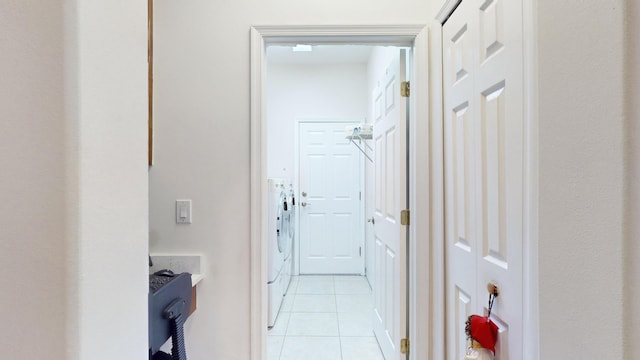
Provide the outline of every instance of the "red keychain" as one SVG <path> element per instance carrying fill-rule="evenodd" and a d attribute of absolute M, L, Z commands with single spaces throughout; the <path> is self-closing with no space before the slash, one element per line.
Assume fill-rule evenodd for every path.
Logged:
<path fill-rule="evenodd" d="M 489 298 L 489 303 L 487 316 L 471 315 L 466 322 L 465 330 L 469 344 L 464 360 L 494 360 L 495 348 L 498 338 L 498 327 L 490 318 L 493 302 L 498 295 L 498 291 L 496 285 L 490 285 L 491 288 Z"/>

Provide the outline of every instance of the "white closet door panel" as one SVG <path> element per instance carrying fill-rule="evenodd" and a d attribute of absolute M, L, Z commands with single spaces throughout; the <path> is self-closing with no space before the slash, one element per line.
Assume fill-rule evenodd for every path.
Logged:
<path fill-rule="evenodd" d="M 523 317 L 522 313 L 523 165 L 523 91 L 521 1 L 493 0 L 464 0 L 443 27 L 445 134 L 445 204 L 447 312 L 446 317 L 448 358 L 455 359 L 464 356 L 466 341 L 464 334 L 464 321 L 469 314 L 486 314 L 488 293 L 486 287 L 489 282 L 498 283 L 501 293 L 495 303 L 491 318 L 500 328 L 496 359 L 522 359 L 522 338 Z"/>

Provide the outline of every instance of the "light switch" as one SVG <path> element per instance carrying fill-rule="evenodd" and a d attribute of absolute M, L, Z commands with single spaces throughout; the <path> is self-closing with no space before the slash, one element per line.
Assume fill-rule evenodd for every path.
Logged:
<path fill-rule="evenodd" d="M 191 200 L 190 199 L 186 200 L 176 200 L 176 223 L 181 224 L 192 224 L 192 219 L 191 212 L 192 214 Z"/>

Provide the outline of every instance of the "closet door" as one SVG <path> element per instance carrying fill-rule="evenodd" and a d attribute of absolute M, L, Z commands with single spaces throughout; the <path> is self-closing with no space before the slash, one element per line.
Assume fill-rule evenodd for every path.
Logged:
<path fill-rule="evenodd" d="M 466 350 L 465 319 L 472 314 L 486 315 L 488 298 L 487 283 L 494 283 L 499 286 L 500 294 L 493 307 L 491 318 L 499 328 L 499 338 L 496 350 L 496 359 L 522 359 L 523 304 L 523 256 L 522 248 L 523 230 L 523 138 L 523 93 L 522 4 L 520 0 L 464 0 L 443 27 L 443 49 L 445 176 L 446 296 L 447 359 L 463 359 Z"/>

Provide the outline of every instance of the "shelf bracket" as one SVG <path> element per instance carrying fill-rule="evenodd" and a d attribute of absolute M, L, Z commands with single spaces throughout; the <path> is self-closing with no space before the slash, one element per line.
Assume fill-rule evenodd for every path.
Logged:
<path fill-rule="evenodd" d="M 357 134 L 355 128 L 351 136 L 347 137 L 349 138 L 351 143 L 353 143 L 368 160 L 373 163 L 373 159 L 367 154 L 366 153 L 364 149 L 353 140 L 356 138 L 360 141 L 362 141 L 363 140 L 359 134 Z"/>

